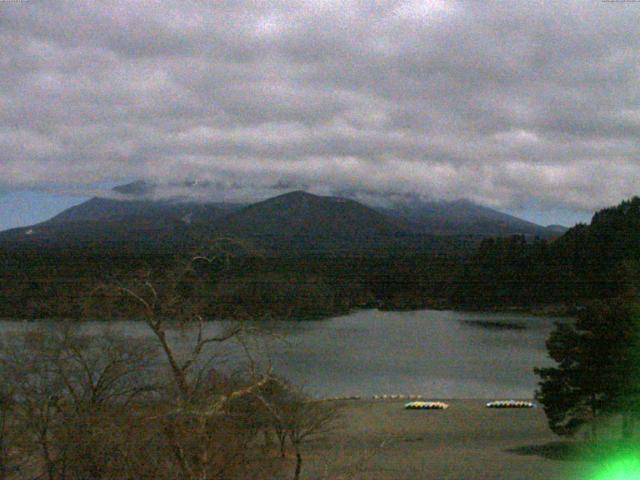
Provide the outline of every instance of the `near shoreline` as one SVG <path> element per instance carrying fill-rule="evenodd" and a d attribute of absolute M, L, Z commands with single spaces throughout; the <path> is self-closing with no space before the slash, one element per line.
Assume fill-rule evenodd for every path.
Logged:
<path fill-rule="evenodd" d="M 336 429 L 305 446 L 304 479 L 325 478 L 343 478 L 377 480 L 494 480 L 548 480 L 574 478 L 568 475 L 583 463 L 565 455 L 571 442 L 563 441 L 549 430 L 542 408 L 522 409 L 490 409 L 485 407 L 486 399 L 446 400 L 450 407 L 445 410 L 405 410 L 403 400 L 367 400 L 337 401 L 341 414 Z"/>

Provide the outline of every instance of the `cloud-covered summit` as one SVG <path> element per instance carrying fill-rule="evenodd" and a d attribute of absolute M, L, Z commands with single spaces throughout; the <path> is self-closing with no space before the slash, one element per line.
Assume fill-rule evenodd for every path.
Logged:
<path fill-rule="evenodd" d="M 586 0 L 549 1 L 329 0 L 301 1 L 140 1 L 27 0 L 0 4 L 0 192 L 27 188 L 76 188 L 109 179 L 144 178 L 159 184 L 195 179 L 212 182 L 222 190 L 264 191 L 283 185 L 319 192 L 344 191 L 386 192 L 449 199 L 464 197 L 495 207 L 514 208 L 529 202 L 591 211 L 637 193 L 640 175 L 640 5 Z"/>

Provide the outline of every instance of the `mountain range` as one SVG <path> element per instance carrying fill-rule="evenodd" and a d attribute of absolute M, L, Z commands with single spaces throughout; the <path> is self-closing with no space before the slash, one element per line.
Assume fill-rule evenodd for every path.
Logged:
<path fill-rule="evenodd" d="M 407 249 L 415 251 L 430 251 L 449 248 L 457 242 L 491 236 L 524 235 L 528 237 L 552 238 L 561 235 L 565 229 L 558 226 L 545 227 L 463 200 L 448 202 L 429 202 L 417 201 L 384 207 L 373 207 L 348 198 L 316 195 L 302 191 L 293 191 L 255 203 L 198 202 L 187 199 L 154 199 L 148 195 L 154 188 L 142 181 L 113 188 L 118 198 L 96 197 L 64 211 L 47 221 L 31 226 L 0 232 L 0 246 L 19 248 L 86 248 L 126 252 L 149 251 L 180 251 L 194 247 L 204 240 L 219 237 L 230 237 L 247 241 L 257 250 L 270 255 L 291 254 L 297 255 L 316 254 L 401 252 Z"/>

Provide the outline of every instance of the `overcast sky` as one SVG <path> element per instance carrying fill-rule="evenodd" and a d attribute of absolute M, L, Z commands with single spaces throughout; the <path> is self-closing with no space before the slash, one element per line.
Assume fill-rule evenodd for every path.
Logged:
<path fill-rule="evenodd" d="M 588 218 L 590 212 L 640 192 L 640 3 L 615 3 L 598 0 L 557 1 L 315 0 L 311 1 L 259 0 L 66 1 L 0 0 L 0 196 L 0 228 L 11 224 L 9 214 L 19 197 L 30 218 L 44 215 L 33 199 L 52 194 L 66 206 L 69 194 L 90 195 L 95 185 L 140 178 L 162 183 L 205 179 L 230 198 L 237 192 L 263 192 L 297 187 L 318 192 L 410 193 L 437 199 L 467 198 L 482 204 L 547 220 Z"/>

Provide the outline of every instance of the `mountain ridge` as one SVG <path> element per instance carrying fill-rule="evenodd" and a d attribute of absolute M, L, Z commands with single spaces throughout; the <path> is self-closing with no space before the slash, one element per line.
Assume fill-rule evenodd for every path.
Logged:
<path fill-rule="evenodd" d="M 110 198 L 96 197 L 66 210 L 46 221 L 35 225 L 0 232 L 0 244 L 73 248 L 80 246 L 99 249 L 104 245 L 117 250 L 119 244 L 124 249 L 172 249 L 183 250 L 193 246 L 200 240 L 217 236 L 231 236 L 252 241 L 272 254 L 277 254 L 397 252 L 407 249 L 413 251 L 429 250 L 435 239 L 442 246 L 450 238 L 521 235 L 546 238 L 554 237 L 558 232 L 464 200 L 452 202 L 417 202 L 413 204 L 388 208 L 373 207 L 349 198 L 334 196 L 320 196 L 299 189 L 250 204 L 188 201 L 180 199 L 157 200 L 145 198 L 144 193 L 151 190 L 149 184 L 135 183 L 113 189 L 117 193 L 128 192 L 129 198 Z"/>

